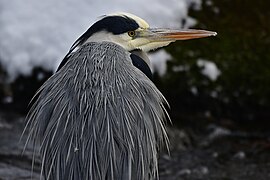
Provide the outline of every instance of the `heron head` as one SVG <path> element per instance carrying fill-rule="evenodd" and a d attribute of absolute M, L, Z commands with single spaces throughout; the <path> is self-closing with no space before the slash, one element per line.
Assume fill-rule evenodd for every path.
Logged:
<path fill-rule="evenodd" d="M 155 49 L 165 46 L 177 40 L 185 40 L 197 38 L 201 38 L 210 36 L 214 36 L 218 33 L 209 31 L 189 29 L 185 30 L 176 30 L 164 28 L 150 28 L 149 24 L 144 20 L 132 14 L 126 13 L 117 13 L 115 14 L 111 14 L 103 17 L 89 28 L 78 40 L 82 40 L 78 43 L 82 44 L 88 42 L 93 42 L 108 41 L 113 42 L 121 46 L 128 51 L 136 50 L 137 49 L 142 50 L 146 52 Z"/>

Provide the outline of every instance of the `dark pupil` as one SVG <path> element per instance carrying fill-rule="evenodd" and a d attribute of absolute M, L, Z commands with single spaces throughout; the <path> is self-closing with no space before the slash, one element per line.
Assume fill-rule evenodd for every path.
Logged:
<path fill-rule="evenodd" d="M 134 36 L 135 34 L 135 32 L 134 31 L 130 31 L 129 34 L 130 36 Z"/>

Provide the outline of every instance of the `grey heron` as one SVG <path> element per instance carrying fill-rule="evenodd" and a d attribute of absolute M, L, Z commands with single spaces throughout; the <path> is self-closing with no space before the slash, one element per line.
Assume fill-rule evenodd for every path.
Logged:
<path fill-rule="evenodd" d="M 164 97 L 152 82 L 152 73 L 149 67 L 149 60 L 146 55 L 147 51 L 165 46 L 177 40 L 183 40 L 217 35 L 215 32 L 200 30 L 179 30 L 152 28 L 142 19 L 134 15 L 126 13 L 117 13 L 104 16 L 90 27 L 87 31 L 76 40 L 54 74 L 45 82 L 35 95 L 35 99 L 27 116 L 26 128 L 28 135 L 26 145 L 30 140 L 34 145 L 35 151 L 40 155 L 41 163 L 41 176 L 46 179 L 61 180 L 148 180 L 158 178 L 158 152 L 160 147 L 168 143 L 165 127 L 165 120 L 168 116 L 165 107 L 167 103 Z"/>

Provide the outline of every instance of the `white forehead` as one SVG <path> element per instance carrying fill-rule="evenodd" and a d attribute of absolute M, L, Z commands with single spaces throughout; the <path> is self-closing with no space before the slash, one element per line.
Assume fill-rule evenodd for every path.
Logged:
<path fill-rule="evenodd" d="M 108 16 L 120 16 L 125 17 L 125 16 L 130 18 L 134 20 L 138 23 L 139 27 L 144 29 L 149 28 L 149 25 L 146 21 L 139 17 L 133 14 L 129 13 L 121 12 L 117 12 L 119 13 L 115 13 L 107 15 Z"/>

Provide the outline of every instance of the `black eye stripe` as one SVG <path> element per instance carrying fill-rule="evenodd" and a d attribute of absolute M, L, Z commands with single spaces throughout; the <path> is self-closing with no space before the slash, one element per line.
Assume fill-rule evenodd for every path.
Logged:
<path fill-rule="evenodd" d="M 139 26 L 136 21 L 127 17 L 115 16 L 108 16 L 110 17 L 106 17 L 101 20 L 97 22 L 91 27 L 90 28 L 92 33 L 97 32 L 103 30 L 105 30 L 114 34 L 121 34 L 129 31 L 133 31 L 140 27 Z"/>

